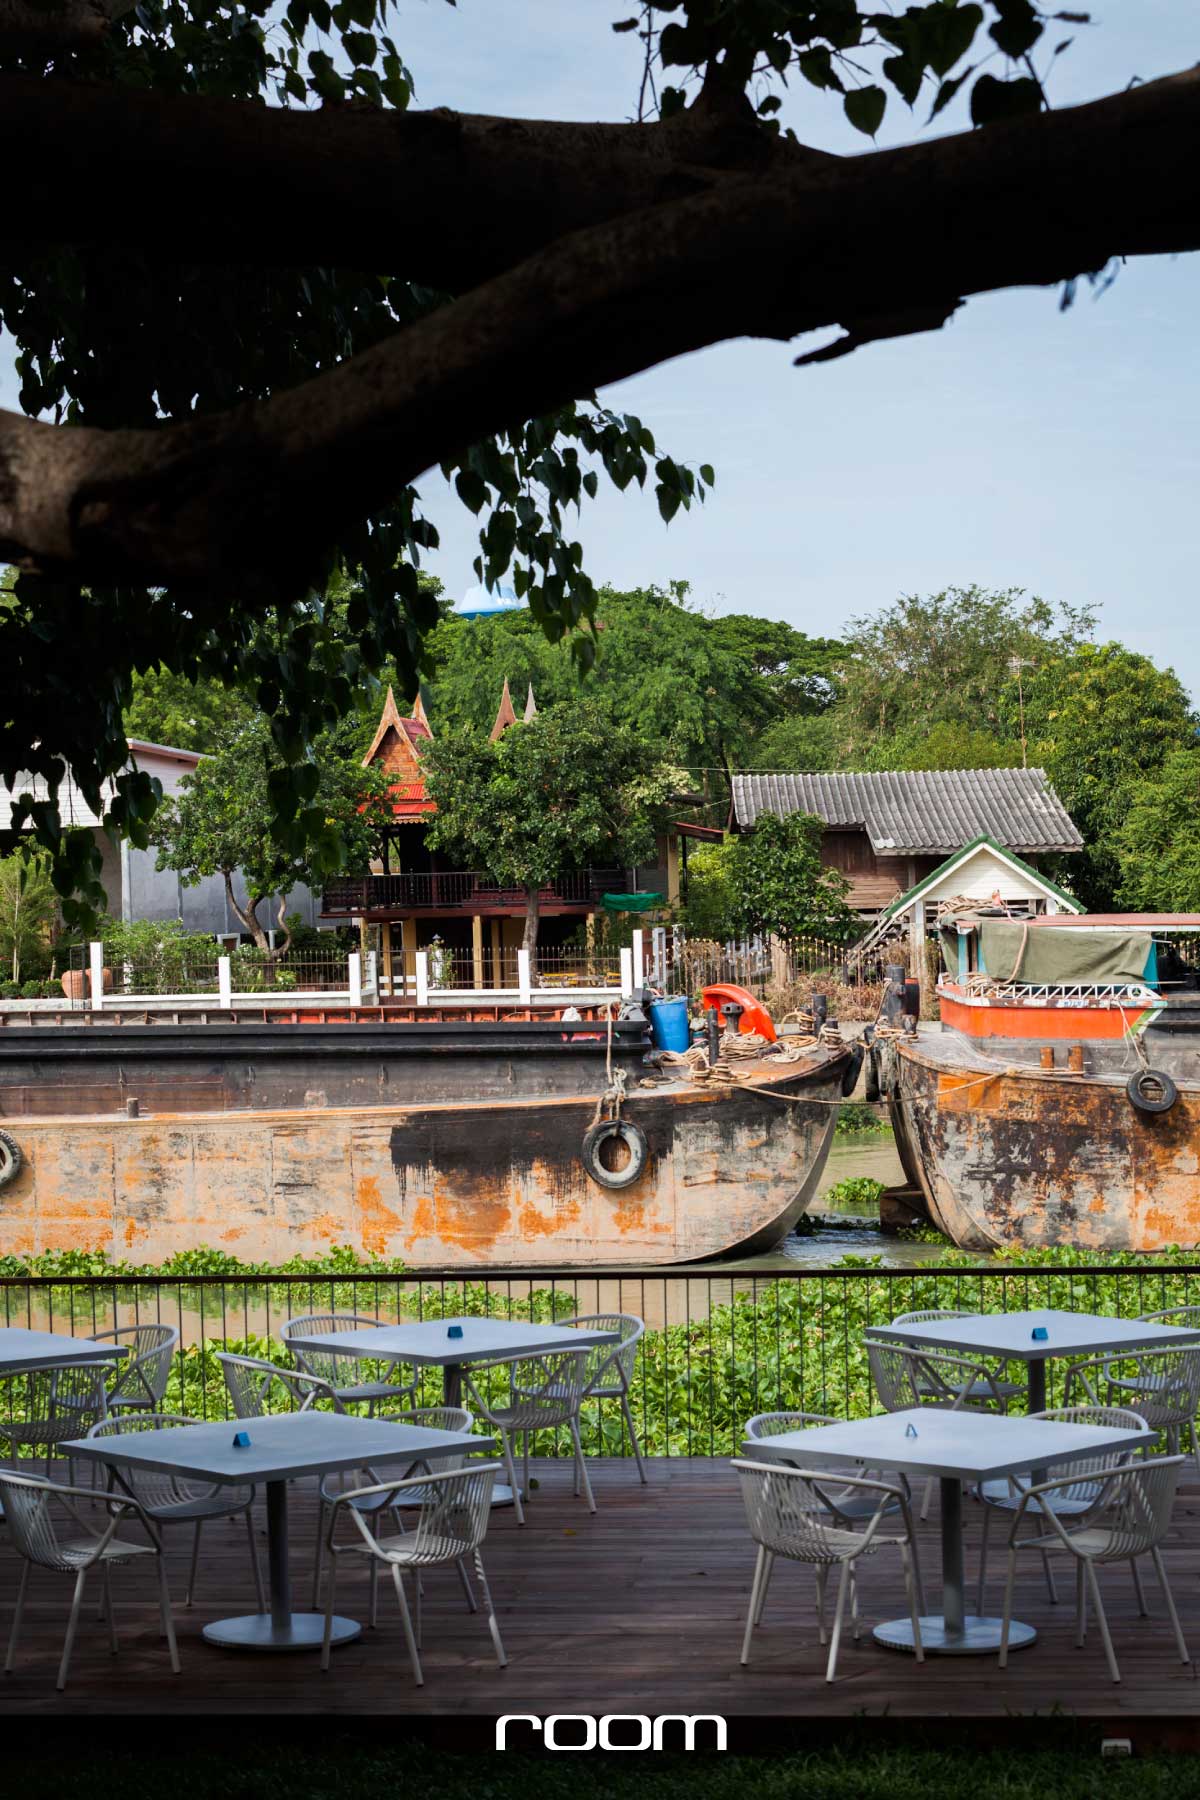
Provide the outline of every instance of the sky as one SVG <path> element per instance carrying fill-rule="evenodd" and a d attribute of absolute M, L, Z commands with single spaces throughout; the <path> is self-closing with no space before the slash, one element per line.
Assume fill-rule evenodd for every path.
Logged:
<path fill-rule="evenodd" d="M 1019 290 L 970 301 L 942 332 L 873 346 L 824 367 L 793 369 L 798 346 L 743 340 L 691 354 L 602 391 L 605 403 L 641 415 L 676 460 L 713 463 L 718 483 L 705 506 L 663 525 L 651 492 L 602 490 L 576 525 L 592 578 L 626 588 L 684 578 L 706 611 L 759 613 L 823 637 L 900 596 L 977 583 L 1100 608 L 1100 630 L 1172 666 L 1200 698 L 1200 642 L 1193 547 L 1200 472 L 1200 257 L 1133 261 L 1098 300 L 1085 288 L 1065 314 L 1052 290 Z M 417 81 L 417 104 L 529 117 L 624 119 L 634 110 L 640 68 L 637 38 L 612 34 L 611 21 L 636 7 L 571 0 L 401 0 L 392 32 Z M 1073 36 L 1071 48 L 1054 62 L 1051 102 L 1066 106 L 1188 67 L 1200 58 L 1200 14 L 1185 0 L 1109 0 L 1093 27 L 1052 27 L 1051 44 Z M 456 597 L 474 583 L 475 523 L 432 473 L 417 483 L 443 542 L 428 564 Z M 806 87 L 789 93 L 781 118 L 802 140 L 839 153 L 861 154 L 870 144 L 845 124 L 837 101 Z M 893 94 L 878 143 L 895 144 L 920 136 L 927 105 L 912 116 Z M 11 363 L 0 355 L 0 405 L 16 406 Z M 937 123 L 948 131 L 965 128 L 961 98 Z"/>

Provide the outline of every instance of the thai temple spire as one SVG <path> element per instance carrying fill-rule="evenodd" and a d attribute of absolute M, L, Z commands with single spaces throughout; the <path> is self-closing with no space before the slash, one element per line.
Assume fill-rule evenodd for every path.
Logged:
<path fill-rule="evenodd" d="M 530 722 L 538 712 L 531 681 L 528 686 L 523 718 L 525 722 Z"/>
<path fill-rule="evenodd" d="M 494 724 L 489 735 L 489 741 L 496 742 L 510 726 L 517 722 L 507 678 L 505 678 L 500 703 Z"/>
<path fill-rule="evenodd" d="M 429 720 L 424 708 L 419 690 L 413 705 L 411 717 L 423 725 L 431 738 L 433 734 Z"/>

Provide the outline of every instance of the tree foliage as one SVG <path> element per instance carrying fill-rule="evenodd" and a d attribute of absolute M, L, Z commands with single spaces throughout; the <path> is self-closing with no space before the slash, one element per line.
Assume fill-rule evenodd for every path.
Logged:
<path fill-rule="evenodd" d="M 1119 870 L 1118 901 L 1132 911 L 1200 912 L 1200 750 L 1189 748 L 1170 751 L 1157 775 L 1132 781 L 1126 789 L 1122 815 L 1110 841 Z"/>
<path fill-rule="evenodd" d="M 8 969 L 13 984 L 22 980 L 22 966 L 39 959 L 49 942 L 57 919 L 57 900 L 51 880 L 47 856 L 18 849 L 0 859 L 0 969 Z"/>
<path fill-rule="evenodd" d="M 786 942 L 809 936 L 836 942 L 847 938 L 858 921 L 847 905 L 848 881 L 839 871 L 823 867 L 819 856 L 824 824 L 810 815 L 796 812 L 783 818 L 766 812 L 757 818 L 753 832 L 733 840 L 728 876 L 732 896 L 731 921 L 736 934 L 772 933 Z"/>

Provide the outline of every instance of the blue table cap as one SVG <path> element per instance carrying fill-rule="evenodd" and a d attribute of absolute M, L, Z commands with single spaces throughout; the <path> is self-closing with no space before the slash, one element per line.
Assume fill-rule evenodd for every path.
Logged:
<path fill-rule="evenodd" d="M 464 1336 L 462 1326 L 458 1325 L 452 1325 L 448 1327 L 448 1338 L 453 1339 L 460 1339 Z"/>
<path fill-rule="evenodd" d="M 906 1425 L 905 1436 L 911 1438 L 918 1438 L 918 1433 L 911 1421 Z"/>
<path fill-rule="evenodd" d="M 1032 1341 L 1047 1341 L 1049 1335 L 1047 1327 L 1035 1327 L 1032 1332 Z"/>
<path fill-rule="evenodd" d="M 235 1433 L 232 1442 L 234 1448 L 248 1448 L 252 1444 L 248 1433 L 244 1430 L 240 1430 Z"/>

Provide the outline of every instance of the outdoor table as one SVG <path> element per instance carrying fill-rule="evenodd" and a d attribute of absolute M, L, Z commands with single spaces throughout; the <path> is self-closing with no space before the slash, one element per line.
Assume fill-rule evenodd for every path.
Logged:
<path fill-rule="evenodd" d="M 769 1458 L 804 1467 L 851 1464 L 940 1479 L 943 1613 L 920 1618 L 922 1648 L 928 1653 L 977 1654 L 1000 1649 L 1002 1619 L 966 1614 L 963 1543 L 963 1484 L 1025 1471 L 1033 1464 L 1060 1466 L 1074 1459 L 1145 1444 L 1145 1432 L 930 1408 L 915 1408 L 856 1421 L 848 1421 L 746 1441 L 744 1453 L 757 1459 Z M 911 1620 L 906 1616 L 876 1626 L 875 1639 L 891 1648 L 914 1650 Z M 1010 1624 L 1009 1647 L 1015 1649 L 1035 1642 L 1035 1628 L 1015 1620 Z"/>
<path fill-rule="evenodd" d="M 126 1356 L 129 1347 L 125 1345 L 102 1344 L 61 1333 L 38 1331 L 17 1327 L 2 1327 L 0 1331 L 0 1376 L 20 1373 L 28 1370 L 60 1367 L 86 1361 L 109 1360 Z"/>
<path fill-rule="evenodd" d="M 404 1361 L 420 1366 L 441 1366 L 443 1370 L 443 1400 L 448 1407 L 461 1405 L 463 1366 L 471 1362 L 517 1361 L 542 1354 L 619 1342 L 619 1331 L 558 1326 L 482 1317 L 455 1317 L 290 1337 L 288 1346 L 302 1351 L 306 1349 Z M 506 1482 L 493 1486 L 492 1506 L 512 1504 L 513 1494 Z M 462 1336 L 450 1337 L 450 1327 L 460 1328 Z"/>
<path fill-rule="evenodd" d="M 67 1455 L 88 1458 L 117 1469 L 127 1466 L 226 1484 L 264 1483 L 266 1490 L 270 1612 L 224 1619 L 203 1628 L 204 1639 L 223 1647 L 278 1651 L 320 1648 L 325 1624 L 323 1612 L 293 1612 L 289 1569 L 288 1483 L 295 1479 L 405 1460 L 417 1461 L 465 1450 L 493 1449 L 495 1440 L 469 1433 L 433 1429 L 330 1412 L 308 1411 L 71 1441 L 61 1447 Z M 348 1617 L 333 1617 L 332 1643 L 349 1642 L 360 1635 L 361 1625 Z M 234 1437 L 244 1431 L 251 1441 L 247 1447 L 235 1448 Z"/>

